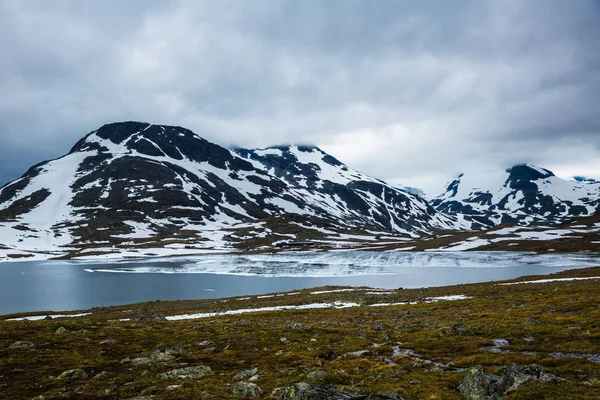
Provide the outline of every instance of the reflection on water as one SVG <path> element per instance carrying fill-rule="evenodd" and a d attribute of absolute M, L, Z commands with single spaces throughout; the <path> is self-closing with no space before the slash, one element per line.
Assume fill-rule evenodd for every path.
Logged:
<path fill-rule="evenodd" d="M 330 252 L 326 253 L 305 253 L 251 256 L 214 255 L 192 258 L 131 260 L 106 263 L 57 261 L 6 263 L 0 264 L 0 314 L 23 311 L 46 310 L 71 310 L 155 300 L 195 299 L 259 294 L 327 285 L 371 286 L 385 288 L 437 286 L 514 278 L 523 275 L 546 274 L 568 269 L 598 265 L 598 258 L 592 255 L 570 254 L 537 255 L 518 253 L 488 252 L 442 253 L 397 253 Z"/>

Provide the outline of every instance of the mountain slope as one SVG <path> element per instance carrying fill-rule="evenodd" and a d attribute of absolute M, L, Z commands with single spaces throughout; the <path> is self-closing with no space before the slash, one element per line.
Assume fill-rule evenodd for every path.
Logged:
<path fill-rule="evenodd" d="M 468 215 L 488 223 L 492 226 L 504 223 L 517 223 L 526 224 L 536 222 L 557 222 L 565 218 L 585 216 L 600 212 L 600 182 L 582 182 L 566 180 L 556 177 L 551 171 L 531 165 L 517 165 L 498 175 L 461 174 L 449 184 L 445 192 L 431 201 L 432 206 L 441 212 Z"/>
<path fill-rule="evenodd" d="M 134 122 L 125 122 L 105 125 L 83 138 L 64 157 L 34 166 L 22 177 L 0 189 L 0 249 L 57 252 L 72 249 L 98 251 L 98 247 L 130 244 L 138 246 L 148 239 L 154 241 L 179 239 L 191 248 L 229 249 L 234 228 L 246 228 L 244 235 L 263 237 L 279 233 L 279 239 L 294 236 L 281 232 L 270 232 L 260 221 L 297 216 L 311 228 L 315 223 L 339 230 L 360 228 L 411 236 L 421 235 L 442 229 L 454 229 L 468 226 L 437 212 L 421 198 L 400 191 L 385 183 L 354 171 L 316 147 L 283 146 L 259 150 L 229 150 L 207 141 L 185 128 Z"/>

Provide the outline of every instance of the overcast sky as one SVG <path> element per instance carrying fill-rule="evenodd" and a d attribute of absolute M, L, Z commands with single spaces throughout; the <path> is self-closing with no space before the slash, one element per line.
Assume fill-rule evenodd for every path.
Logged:
<path fill-rule="evenodd" d="M 560 176 L 584 175 L 600 179 L 600 2 L 583 0 L 493 1 L 306 0 L 122 1 L 0 0 L 0 185 L 19 176 L 32 164 L 66 153 L 79 138 L 108 121 L 135 120 L 184 126 L 213 142 L 228 146 L 262 147 L 286 143 L 315 144 L 357 170 L 391 182 L 420 187 L 432 195 L 459 172 L 497 170 L 525 161 L 549 168 Z"/>

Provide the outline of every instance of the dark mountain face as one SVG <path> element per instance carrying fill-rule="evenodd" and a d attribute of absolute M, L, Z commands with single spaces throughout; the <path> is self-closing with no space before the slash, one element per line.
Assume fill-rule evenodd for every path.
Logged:
<path fill-rule="evenodd" d="M 506 170 L 505 174 L 497 176 L 482 176 L 475 180 L 461 174 L 458 178 L 449 185 L 445 193 L 434 199 L 431 203 L 437 211 L 449 213 L 457 213 L 476 217 L 485 225 L 492 226 L 503 223 L 558 222 L 566 218 L 590 215 L 599 212 L 600 184 L 586 184 L 557 178 L 551 171 L 530 165 L 518 165 Z"/>
<path fill-rule="evenodd" d="M 31 168 L 24 176 L 0 189 L 0 242 L 17 230 L 24 233 L 4 245 L 53 250 L 61 246 L 99 242 L 111 244 L 151 237 L 194 237 L 226 248 L 228 228 L 241 224 L 257 224 L 262 220 L 297 215 L 306 221 L 319 220 L 340 227 L 357 227 L 410 235 L 417 235 L 439 230 L 459 227 L 455 220 L 439 214 L 422 199 L 400 191 L 383 182 L 353 171 L 333 157 L 312 146 L 282 146 L 259 150 L 241 149 L 231 151 L 201 138 L 185 128 L 134 122 L 125 122 L 105 125 L 80 140 L 66 156 Z"/>

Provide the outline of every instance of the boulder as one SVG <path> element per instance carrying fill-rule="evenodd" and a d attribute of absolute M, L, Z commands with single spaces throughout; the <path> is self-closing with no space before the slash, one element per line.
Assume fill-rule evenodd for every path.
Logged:
<path fill-rule="evenodd" d="M 233 378 L 234 381 L 240 381 L 248 379 L 258 374 L 258 370 L 257 368 L 253 368 L 248 370 L 242 371 L 234 375 Z"/>
<path fill-rule="evenodd" d="M 233 393 L 239 395 L 244 398 L 255 398 L 259 397 L 263 394 L 263 390 L 257 385 L 253 383 L 249 382 L 239 382 L 233 385 L 232 384 L 232 389 Z"/>
<path fill-rule="evenodd" d="M 401 396 L 394 392 L 386 391 L 388 392 L 382 392 L 378 394 L 377 398 L 381 400 L 404 400 Z"/>
<path fill-rule="evenodd" d="M 206 366 L 196 366 L 192 367 L 188 367 L 176 369 L 160 374 L 158 378 L 165 379 L 198 379 L 207 376 L 214 375 L 214 373 L 210 367 Z"/>
<path fill-rule="evenodd" d="M 151 359 L 147 357 L 137 357 L 130 360 L 131 364 L 138 366 L 151 366 L 155 364 L 154 360 Z"/>
<path fill-rule="evenodd" d="M 304 382 L 300 382 L 286 387 L 282 390 L 278 400 L 339 400 L 366 399 L 364 395 L 356 393 L 342 391 L 331 385 L 311 384 Z"/>
<path fill-rule="evenodd" d="M 89 377 L 87 373 L 84 370 L 80 369 L 69 369 L 71 370 L 67 370 L 60 374 L 57 378 L 59 380 L 71 380 L 84 379 L 88 379 Z"/>
<path fill-rule="evenodd" d="M 499 377 L 485 373 L 480 365 L 467 370 L 466 374 L 459 386 L 459 390 L 468 400 L 488 400 L 489 388 L 492 382 L 493 381 L 497 381 Z"/>
<path fill-rule="evenodd" d="M 561 379 L 544 371 L 543 368 L 534 364 L 527 366 L 520 366 L 513 363 L 503 367 L 498 375 L 489 374 L 485 372 L 481 366 L 477 366 L 468 370 L 459 387 L 459 391 L 468 399 L 473 400 L 498 400 L 503 399 L 506 394 L 515 390 L 521 385 L 531 380 L 542 382 L 556 381 Z"/>

